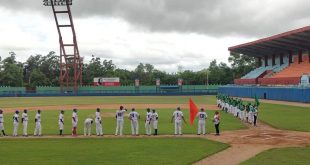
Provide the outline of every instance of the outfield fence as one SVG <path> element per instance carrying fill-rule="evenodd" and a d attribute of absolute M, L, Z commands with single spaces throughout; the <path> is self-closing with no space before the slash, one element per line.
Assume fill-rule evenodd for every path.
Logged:
<path fill-rule="evenodd" d="M 256 96 L 261 99 L 265 99 L 283 101 L 297 102 L 310 103 L 310 87 L 300 87 L 296 86 L 288 87 L 290 86 L 284 87 L 271 87 L 251 86 L 221 86 L 218 91 L 219 93 L 227 95 L 236 97 L 253 98 Z"/>

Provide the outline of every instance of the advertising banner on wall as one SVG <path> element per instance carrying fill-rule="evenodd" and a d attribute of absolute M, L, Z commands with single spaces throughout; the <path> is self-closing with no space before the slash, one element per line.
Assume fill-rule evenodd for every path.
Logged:
<path fill-rule="evenodd" d="M 139 87 L 140 83 L 139 79 L 135 79 L 135 87 Z"/>
<path fill-rule="evenodd" d="M 160 79 L 158 77 L 156 80 L 156 86 L 160 86 Z"/>
<path fill-rule="evenodd" d="M 120 86 L 120 78 L 118 77 L 109 78 L 99 77 L 95 77 L 93 83 L 94 86 Z"/>
<path fill-rule="evenodd" d="M 183 79 L 179 78 L 178 81 L 178 86 L 182 86 L 183 84 Z"/>

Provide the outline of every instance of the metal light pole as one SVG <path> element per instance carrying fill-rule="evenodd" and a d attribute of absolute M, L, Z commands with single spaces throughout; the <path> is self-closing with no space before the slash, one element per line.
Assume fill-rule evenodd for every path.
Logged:
<path fill-rule="evenodd" d="M 80 56 L 77 42 L 76 35 L 71 12 L 70 5 L 72 5 L 72 0 L 43 0 L 43 4 L 46 6 L 51 6 L 52 8 L 56 24 L 59 37 L 60 53 L 60 83 L 61 91 L 67 91 L 73 88 L 76 93 L 78 90 L 78 86 L 82 84 L 82 75 L 83 61 Z M 72 33 L 72 41 L 69 42 L 67 41 L 64 42 L 63 38 L 62 29 L 67 29 L 65 28 L 69 28 Z M 59 24 L 59 15 L 63 16 L 67 16 L 69 20 L 69 24 Z"/>

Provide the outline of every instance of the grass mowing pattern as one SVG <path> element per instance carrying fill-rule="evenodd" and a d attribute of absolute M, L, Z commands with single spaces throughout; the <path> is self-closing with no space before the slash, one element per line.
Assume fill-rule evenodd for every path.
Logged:
<path fill-rule="evenodd" d="M 263 152 L 248 160 L 240 164 L 243 165 L 261 165 L 265 164 L 276 165 L 285 165 L 283 164 L 292 165 L 309 165 L 310 161 L 310 156 L 309 158 L 310 152 L 310 147 L 305 147 L 307 148 L 287 148 L 271 149 L 267 151 Z"/>
<path fill-rule="evenodd" d="M 46 135 L 58 134 L 58 119 L 59 111 L 45 111 L 43 110 L 41 114 L 42 122 L 42 133 Z M 173 111 L 173 109 L 158 109 L 157 111 L 159 115 L 159 134 L 174 134 L 174 122 L 170 123 Z M 102 113 L 103 118 L 103 122 L 104 134 L 114 134 L 116 126 L 115 114 L 116 110 L 103 110 Z M 222 120 L 220 128 L 222 130 L 233 130 L 242 129 L 246 127 L 238 120 L 229 114 L 223 113 L 221 114 Z M 78 129 L 78 134 L 83 134 L 84 125 L 83 124 L 85 119 L 88 117 L 95 118 L 95 110 L 79 110 L 78 113 L 79 118 Z M 13 127 L 12 119 L 13 113 L 11 114 L 5 114 L 5 130 L 8 135 L 12 135 Z M 71 121 L 72 111 L 65 111 L 65 134 L 71 134 Z M 193 126 L 183 123 L 183 134 L 196 134 L 197 128 L 197 119 Z M 33 134 L 35 124 L 34 121 L 35 111 L 29 111 L 28 114 L 29 117 L 28 132 L 29 135 Z M 146 110 L 138 109 L 137 112 L 139 112 L 141 116 L 139 123 L 140 134 L 144 134 L 145 132 L 144 122 L 146 113 Z M 210 133 L 215 131 L 214 126 L 211 120 L 214 114 L 214 111 L 206 111 L 209 116 L 207 120 L 207 132 Z M 125 116 L 124 130 L 124 134 L 131 134 L 130 120 L 126 117 Z M 188 122 L 189 117 L 189 113 L 187 109 L 183 111 L 185 118 Z M 22 132 L 22 124 L 19 124 L 19 136 Z M 95 134 L 95 124 L 93 124 L 92 129 L 92 133 Z M 126 116 L 127 116 L 129 112 L 130 111 L 126 112 Z"/>
<path fill-rule="evenodd" d="M 226 149 L 228 145 L 203 139 L 193 138 L 169 138 L 147 139 L 148 138 L 130 139 L 121 138 L 111 139 L 105 139 L 26 139 L 1 140 L 0 153 L 1 151 L 0 161 L 2 165 L 13 164 L 34 165 L 39 164 L 50 165 L 73 164 L 139 164 L 150 165 L 165 164 L 176 165 L 189 164 L 220 151 Z"/>

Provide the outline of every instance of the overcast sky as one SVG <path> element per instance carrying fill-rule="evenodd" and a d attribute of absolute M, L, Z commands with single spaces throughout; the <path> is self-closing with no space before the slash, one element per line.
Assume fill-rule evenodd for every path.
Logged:
<path fill-rule="evenodd" d="M 153 64 L 156 68 L 169 72 L 177 71 L 178 66 L 195 71 L 208 67 L 209 62 L 214 59 L 220 62 L 227 62 L 229 56 L 228 47 L 294 29 L 310 25 L 310 0 L 304 0 L 73 0 L 72 10 L 81 57 L 82 55 L 87 63 L 93 54 L 104 59 L 111 59 L 119 68 L 134 69 L 140 62 Z M 18 60 L 25 61 L 30 55 L 41 54 L 45 55 L 50 51 L 59 51 L 58 36 L 51 8 L 43 6 L 43 0 L 0 0 L 0 57 L 6 57 L 10 51 L 16 52 Z M 62 19 L 63 23 L 68 20 Z M 67 35 L 66 39 L 71 37 Z"/>

